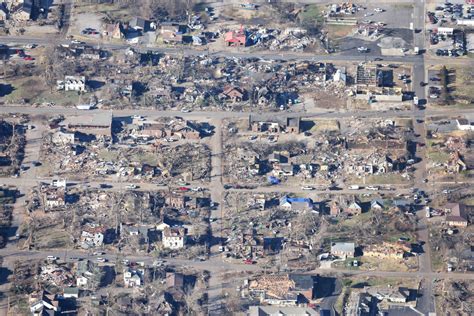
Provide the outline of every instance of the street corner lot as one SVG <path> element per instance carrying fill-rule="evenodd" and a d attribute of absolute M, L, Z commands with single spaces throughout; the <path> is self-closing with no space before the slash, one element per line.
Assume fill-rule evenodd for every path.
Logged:
<path fill-rule="evenodd" d="M 92 13 L 93 12 L 81 12 L 83 13 L 74 14 L 72 17 L 71 25 L 68 31 L 70 35 L 77 36 L 93 38 L 99 38 L 102 30 L 103 21 L 102 21 L 105 16 L 104 14 L 96 12 Z M 86 28 L 95 30 L 98 34 L 91 34 L 87 35 L 82 33 L 83 30 L 88 29 Z"/>
<path fill-rule="evenodd" d="M 409 29 L 410 25 L 413 21 L 413 5 L 398 4 L 396 5 L 368 5 L 366 10 L 361 10 L 352 16 L 350 15 L 346 18 L 353 18 L 357 19 L 359 23 L 369 23 L 374 24 L 381 23 L 385 24 L 378 37 L 363 36 L 361 35 L 353 36 L 357 26 L 354 26 L 352 34 L 347 36 L 342 40 L 338 41 L 339 50 L 343 54 L 350 55 L 355 53 L 358 54 L 357 48 L 362 46 L 369 48 L 368 55 L 381 55 L 381 47 L 389 49 L 393 48 L 410 50 L 413 46 L 413 31 Z M 375 12 L 376 8 L 384 9 L 384 12 Z"/>

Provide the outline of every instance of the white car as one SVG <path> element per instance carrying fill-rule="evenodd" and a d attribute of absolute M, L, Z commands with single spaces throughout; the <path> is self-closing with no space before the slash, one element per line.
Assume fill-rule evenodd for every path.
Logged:
<path fill-rule="evenodd" d="M 384 12 L 384 9 L 380 8 L 375 8 L 374 11 L 376 12 L 380 12 L 378 13 L 383 12 Z"/>
<path fill-rule="evenodd" d="M 315 190 L 315 188 L 310 186 L 304 186 L 303 185 L 302 190 Z"/>
<path fill-rule="evenodd" d="M 268 140 L 270 143 L 274 143 L 277 142 L 277 138 L 274 136 L 270 136 L 269 135 Z"/>
<path fill-rule="evenodd" d="M 104 263 L 108 260 L 106 259 L 101 257 L 99 257 L 95 259 L 97 260 L 95 261 L 102 263 Z"/>
<path fill-rule="evenodd" d="M 58 260 L 60 258 L 53 256 L 49 255 L 48 257 L 47 255 L 47 260 L 52 261 Z"/>
<path fill-rule="evenodd" d="M 137 187 L 137 185 L 133 184 L 129 184 L 128 186 L 127 184 L 127 189 L 136 189 Z"/>
<path fill-rule="evenodd" d="M 359 47 L 356 49 L 360 52 L 365 52 L 363 53 L 368 52 L 368 48 L 366 47 L 360 46 L 362 47 Z"/>
<path fill-rule="evenodd" d="M 192 111 L 189 109 L 184 108 L 180 110 L 182 111 L 180 112 L 185 113 L 189 113 Z"/>

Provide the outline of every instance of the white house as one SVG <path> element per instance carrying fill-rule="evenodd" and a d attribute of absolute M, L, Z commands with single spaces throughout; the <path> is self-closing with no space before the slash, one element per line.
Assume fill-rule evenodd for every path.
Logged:
<path fill-rule="evenodd" d="M 89 280 L 86 276 L 82 275 L 83 276 L 78 276 L 76 279 L 76 286 L 79 287 L 86 287 L 88 284 Z"/>
<path fill-rule="evenodd" d="M 456 20 L 457 24 L 457 25 L 468 26 L 472 26 L 470 27 L 474 26 L 474 19 L 458 19 Z"/>
<path fill-rule="evenodd" d="M 168 227 L 163 230 L 163 237 L 162 239 L 164 248 L 173 249 L 179 249 L 184 248 L 185 244 L 186 236 L 186 232 L 185 228 L 181 227 Z"/>
<path fill-rule="evenodd" d="M 140 287 L 142 283 L 141 284 L 141 279 L 140 272 L 136 270 L 132 270 L 128 268 L 124 271 L 123 275 L 125 288 L 126 286 L 127 288 L 132 287 Z"/>
<path fill-rule="evenodd" d="M 454 31 L 454 29 L 453 28 L 445 27 L 441 27 L 437 28 L 438 35 L 439 34 L 446 35 L 453 35 Z"/>
<path fill-rule="evenodd" d="M 79 298 L 79 289 L 76 287 L 67 287 L 69 288 L 64 288 L 63 293 L 63 297 L 66 298 Z"/>
<path fill-rule="evenodd" d="M 468 131 L 474 131 L 474 124 L 467 119 L 463 118 L 458 118 L 460 119 L 456 119 L 457 126 L 459 130 Z"/>
<path fill-rule="evenodd" d="M 57 90 L 74 91 L 85 92 L 86 90 L 86 81 L 85 76 L 65 76 L 64 82 L 63 80 L 58 80 L 57 83 Z"/>
<path fill-rule="evenodd" d="M 81 238 L 81 246 L 86 249 L 91 248 L 99 247 L 103 244 L 104 238 L 105 228 L 102 226 L 88 226 L 82 231 Z"/>

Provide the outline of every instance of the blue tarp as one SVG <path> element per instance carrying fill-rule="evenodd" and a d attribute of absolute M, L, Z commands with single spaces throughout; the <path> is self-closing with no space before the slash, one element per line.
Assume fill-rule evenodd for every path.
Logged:
<path fill-rule="evenodd" d="M 273 176 L 269 176 L 268 179 L 269 183 L 274 184 L 279 184 L 280 182 L 281 181 L 277 178 Z"/>

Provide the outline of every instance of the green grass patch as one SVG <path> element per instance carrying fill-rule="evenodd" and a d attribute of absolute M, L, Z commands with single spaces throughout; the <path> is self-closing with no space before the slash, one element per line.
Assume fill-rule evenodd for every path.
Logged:
<path fill-rule="evenodd" d="M 324 16 L 323 18 L 322 11 L 320 5 L 314 5 L 316 4 L 312 5 L 308 5 L 305 9 L 300 15 L 303 20 L 307 20 L 305 19 L 312 20 L 316 20 L 319 22 L 323 22 L 324 20 Z"/>
<path fill-rule="evenodd" d="M 42 249 L 65 248 L 72 246 L 69 234 L 63 231 L 55 231 L 48 228 L 43 231 L 38 232 L 35 239 L 35 244 L 37 248 Z"/>
<path fill-rule="evenodd" d="M 462 200 L 462 203 L 466 204 L 464 205 L 474 206 L 474 197 L 472 197 Z"/>
<path fill-rule="evenodd" d="M 105 161 L 115 161 L 119 160 L 120 153 L 117 151 L 112 151 L 105 149 L 100 151 L 99 150 L 98 157 L 101 159 Z"/>
<path fill-rule="evenodd" d="M 379 175 L 372 175 L 368 177 L 366 177 L 366 183 L 367 185 L 376 184 L 409 184 L 410 182 L 411 181 L 406 178 L 402 177 L 402 175 L 400 174 L 383 174 Z"/>
<path fill-rule="evenodd" d="M 326 24 L 325 29 L 332 40 L 345 37 L 351 34 L 355 26 L 351 25 L 340 25 L 330 24 L 332 25 L 327 25 Z"/>
<path fill-rule="evenodd" d="M 449 159 L 450 155 L 448 153 L 441 151 L 431 151 L 427 153 L 428 158 L 432 161 L 436 163 L 447 163 Z"/>
<path fill-rule="evenodd" d="M 37 77 L 31 77 L 29 78 L 22 78 L 10 82 L 14 89 L 11 93 L 5 96 L 4 101 L 12 103 L 18 103 L 23 100 L 27 100 L 31 103 L 38 103 L 53 102 L 59 105 L 75 105 L 81 102 L 86 101 L 90 98 L 91 94 L 87 93 L 80 95 L 76 92 L 70 91 L 66 92 L 62 91 L 51 90 L 41 78 Z"/>
<path fill-rule="evenodd" d="M 150 153 L 143 153 L 134 155 L 131 157 L 131 161 L 136 161 L 142 164 L 157 165 L 158 163 L 158 158 L 156 154 Z"/>
<path fill-rule="evenodd" d="M 352 290 L 348 287 L 344 287 L 336 302 L 334 306 L 335 311 L 336 309 L 337 314 L 342 315 L 343 313 L 344 306 L 346 302 L 349 298 L 351 291 Z"/>

